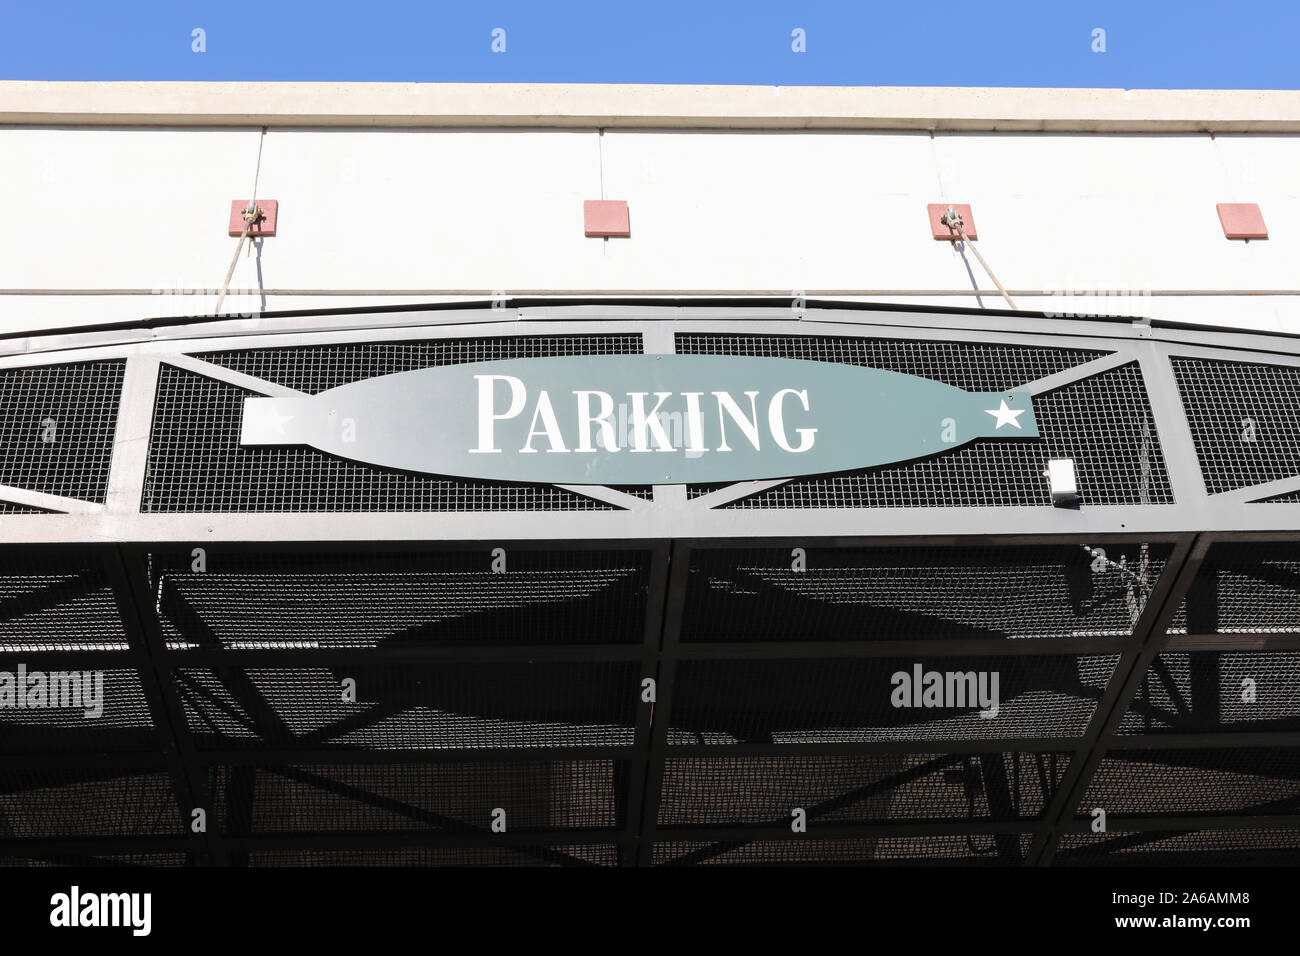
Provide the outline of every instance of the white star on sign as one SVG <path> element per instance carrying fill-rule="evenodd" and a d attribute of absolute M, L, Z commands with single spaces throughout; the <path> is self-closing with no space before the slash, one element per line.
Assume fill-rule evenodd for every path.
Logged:
<path fill-rule="evenodd" d="M 1017 429 L 1021 429 L 1022 427 L 1018 420 L 1018 416 L 1022 415 L 1027 409 L 1013 410 L 1008 408 L 1005 400 L 1001 400 L 999 409 L 984 410 L 996 418 L 996 430 L 1007 424 L 1014 425 Z"/>
<path fill-rule="evenodd" d="M 272 412 L 270 418 L 275 434 L 280 435 L 285 435 L 285 424 L 295 417 L 291 415 L 282 415 L 278 413 Z"/>

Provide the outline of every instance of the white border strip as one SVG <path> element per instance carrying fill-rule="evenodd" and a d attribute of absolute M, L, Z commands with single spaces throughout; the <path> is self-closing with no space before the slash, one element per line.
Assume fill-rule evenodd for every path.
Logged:
<path fill-rule="evenodd" d="M 1227 132 L 1300 132 L 1300 91 L 1059 89 L 955 87 L 870 87 L 545 84 L 276 83 L 272 82 L 82 82 L 4 81 L 0 83 L 0 125 L 40 125 L 399 128 L 408 127 L 814 129 L 868 129 L 928 131 Z"/>

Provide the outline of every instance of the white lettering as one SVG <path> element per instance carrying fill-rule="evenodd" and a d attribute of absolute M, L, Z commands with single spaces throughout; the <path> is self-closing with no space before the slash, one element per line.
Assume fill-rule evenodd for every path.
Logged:
<path fill-rule="evenodd" d="M 519 453 L 536 453 L 537 449 L 532 447 L 533 437 L 544 434 L 550 444 L 549 453 L 568 452 L 548 392 L 542 389 L 539 394 L 527 441 Z M 543 422 L 544 432 L 537 429 L 539 416 Z"/>
<path fill-rule="evenodd" d="M 795 429 L 801 441 L 797 447 L 793 447 L 790 443 L 784 429 L 782 401 L 785 395 L 793 395 L 799 397 L 804 411 L 810 410 L 806 389 L 796 390 L 789 387 L 778 391 L 771 400 L 769 406 L 769 424 L 772 435 L 779 447 L 788 452 L 801 453 L 810 449 L 815 441 L 816 428 L 803 428 Z"/>
<path fill-rule="evenodd" d="M 632 392 L 628 395 L 632 400 L 632 431 L 633 452 L 646 452 L 651 450 L 648 446 L 647 438 L 652 435 L 658 451 L 670 452 L 674 450 L 670 439 L 659 417 L 660 410 L 666 400 L 672 396 L 672 392 L 654 392 L 657 401 L 653 409 L 647 414 L 645 410 L 645 399 L 648 393 L 644 392 Z"/>
<path fill-rule="evenodd" d="M 73 928 L 128 927 L 136 937 L 150 935 L 152 894 L 147 892 L 119 893 L 81 893 L 79 885 L 72 885 L 69 893 L 56 893 L 51 898 L 50 926 Z"/>
<path fill-rule="evenodd" d="M 746 418 L 742 410 L 728 392 L 715 390 L 712 394 L 718 399 L 719 421 L 721 433 L 721 442 L 717 450 L 721 452 L 732 450 L 727 443 L 725 431 L 725 415 L 729 415 L 755 449 L 760 451 L 760 438 L 756 406 L 757 390 L 743 392 L 750 400 L 751 409 L 750 418 Z"/>
<path fill-rule="evenodd" d="M 682 394 L 686 401 L 687 409 L 686 430 L 688 443 L 685 451 L 692 456 L 696 456 L 708 450 L 703 443 L 703 435 L 702 414 L 700 402 L 703 392 L 684 392 Z"/>
<path fill-rule="evenodd" d="M 501 449 L 495 447 L 494 434 L 494 421 L 516 417 L 523 410 L 526 398 L 526 391 L 522 381 L 516 377 L 507 375 L 474 375 L 479 384 L 478 393 L 478 447 L 469 450 L 470 453 L 501 453 Z M 498 414 L 494 411 L 494 399 L 495 383 L 498 379 L 507 382 L 511 392 L 509 407 L 504 413 Z"/>
<path fill-rule="evenodd" d="M 618 451 L 614 424 L 609 420 L 614 410 L 613 398 L 609 393 L 597 390 L 574 390 L 573 393 L 578 399 L 579 452 L 595 452 L 591 439 L 591 425 L 596 424 L 599 429 L 601 443 L 606 451 L 613 452 Z M 599 396 L 600 412 L 594 416 L 591 412 L 591 399 L 592 395 Z"/>

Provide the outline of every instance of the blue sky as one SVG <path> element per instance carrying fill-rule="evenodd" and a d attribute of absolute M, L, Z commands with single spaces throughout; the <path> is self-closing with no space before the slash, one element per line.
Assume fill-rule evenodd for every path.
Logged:
<path fill-rule="evenodd" d="M 56 0 L 0 0 L 0 79 L 111 80 L 326 80 L 452 82 L 561 82 L 1118 87 L 1299 89 L 1300 0 L 1087 0 L 945 0 L 746 2 L 662 0 L 653 3 L 516 1 L 420 2 L 318 0 L 314 2 L 60 2 Z M 805 30 L 806 53 L 792 52 L 792 30 Z M 505 53 L 492 52 L 492 30 L 505 30 Z M 204 30 L 206 52 L 193 52 L 192 30 Z M 1095 29 L 1105 30 L 1105 52 L 1093 52 Z"/>

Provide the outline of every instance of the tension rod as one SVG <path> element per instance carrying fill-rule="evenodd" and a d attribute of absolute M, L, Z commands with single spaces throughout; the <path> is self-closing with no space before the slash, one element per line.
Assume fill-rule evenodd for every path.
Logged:
<path fill-rule="evenodd" d="M 941 222 L 957 232 L 961 239 L 974 254 L 985 271 L 989 275 L 997 289 L 1010 308 L 1014 310 L 1019 310 L 998 279 L 973 243 L 966 235 L 963 228 L 963 221 L 952 205 L 949 205 L 945 213 L 941 218 Z"/>

